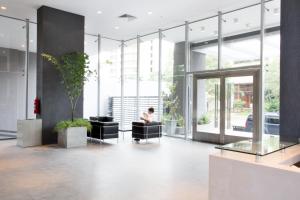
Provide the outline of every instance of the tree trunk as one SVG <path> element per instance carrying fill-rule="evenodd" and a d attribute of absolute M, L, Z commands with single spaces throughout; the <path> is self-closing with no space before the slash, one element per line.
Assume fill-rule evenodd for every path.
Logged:
<path fill-rule="evenodd" d="M 74 115 L 75 109 L 75 104 L 74 106 L 72 102 L 71 111 L 71 119 L 73 123 L 74 119 Z"/>

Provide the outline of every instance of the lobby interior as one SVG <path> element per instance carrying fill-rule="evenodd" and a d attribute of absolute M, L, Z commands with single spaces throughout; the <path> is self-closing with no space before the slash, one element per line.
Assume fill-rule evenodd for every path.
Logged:
<path fill-rule="evenodd" d="M 137 0 L 123 1 L 119 0 L 105 1 L 88 0 L 75 2 L 70 0 L 0 0 L 0 199 L 45 200 L 143 199 L 182 200 L 268 200 L 299 199 L 300 173 L 300 108 L 299 104 L 300 88 L 300 4 L 299 0 L 218 0 L 156 1 L 141 2 Z M 81 66 L 83 71 L 77 71 Z"/>

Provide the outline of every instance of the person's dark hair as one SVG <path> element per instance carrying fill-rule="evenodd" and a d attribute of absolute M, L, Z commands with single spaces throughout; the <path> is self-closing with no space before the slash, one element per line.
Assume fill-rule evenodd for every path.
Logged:
<path fill-rule="evenodd" d="M 152 107 L 151 106 L 148 110 L 149 112 L 154 113 L 154 108 Z"/>

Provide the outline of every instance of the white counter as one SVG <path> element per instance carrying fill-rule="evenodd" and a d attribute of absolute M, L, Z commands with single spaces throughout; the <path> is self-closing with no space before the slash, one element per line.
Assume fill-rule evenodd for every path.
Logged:
<path fill-rule="evenodd" d="M 300 169 L 292 165 L 300 160 L 300 145 L 296 145 L 285 150 L 276 152 L 259 158 L 254 155 L 233 152 L 224 150 L 210 156 L 209 163 L 209 199 L 212 200 L 300 200 Z"/>

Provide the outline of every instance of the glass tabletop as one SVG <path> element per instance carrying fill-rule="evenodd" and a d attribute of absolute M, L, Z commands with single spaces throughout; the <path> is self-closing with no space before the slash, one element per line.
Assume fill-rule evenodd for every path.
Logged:
<path fill-rule="evenodd" d="M 267 155 L 286 148 L 296 145 L 297 143 L 284 142 L 280 141 L 279 137 L 277 136 L 268 136 L 263 138 L 263 141 L 259 142 L 253 142 L 252 139 L 240 141 L 235 143 L 225 144 L 227 145 L 216 146 L 217 149 L 225 150 L 243 153 L 254 155 L 263 156 Z"/>

